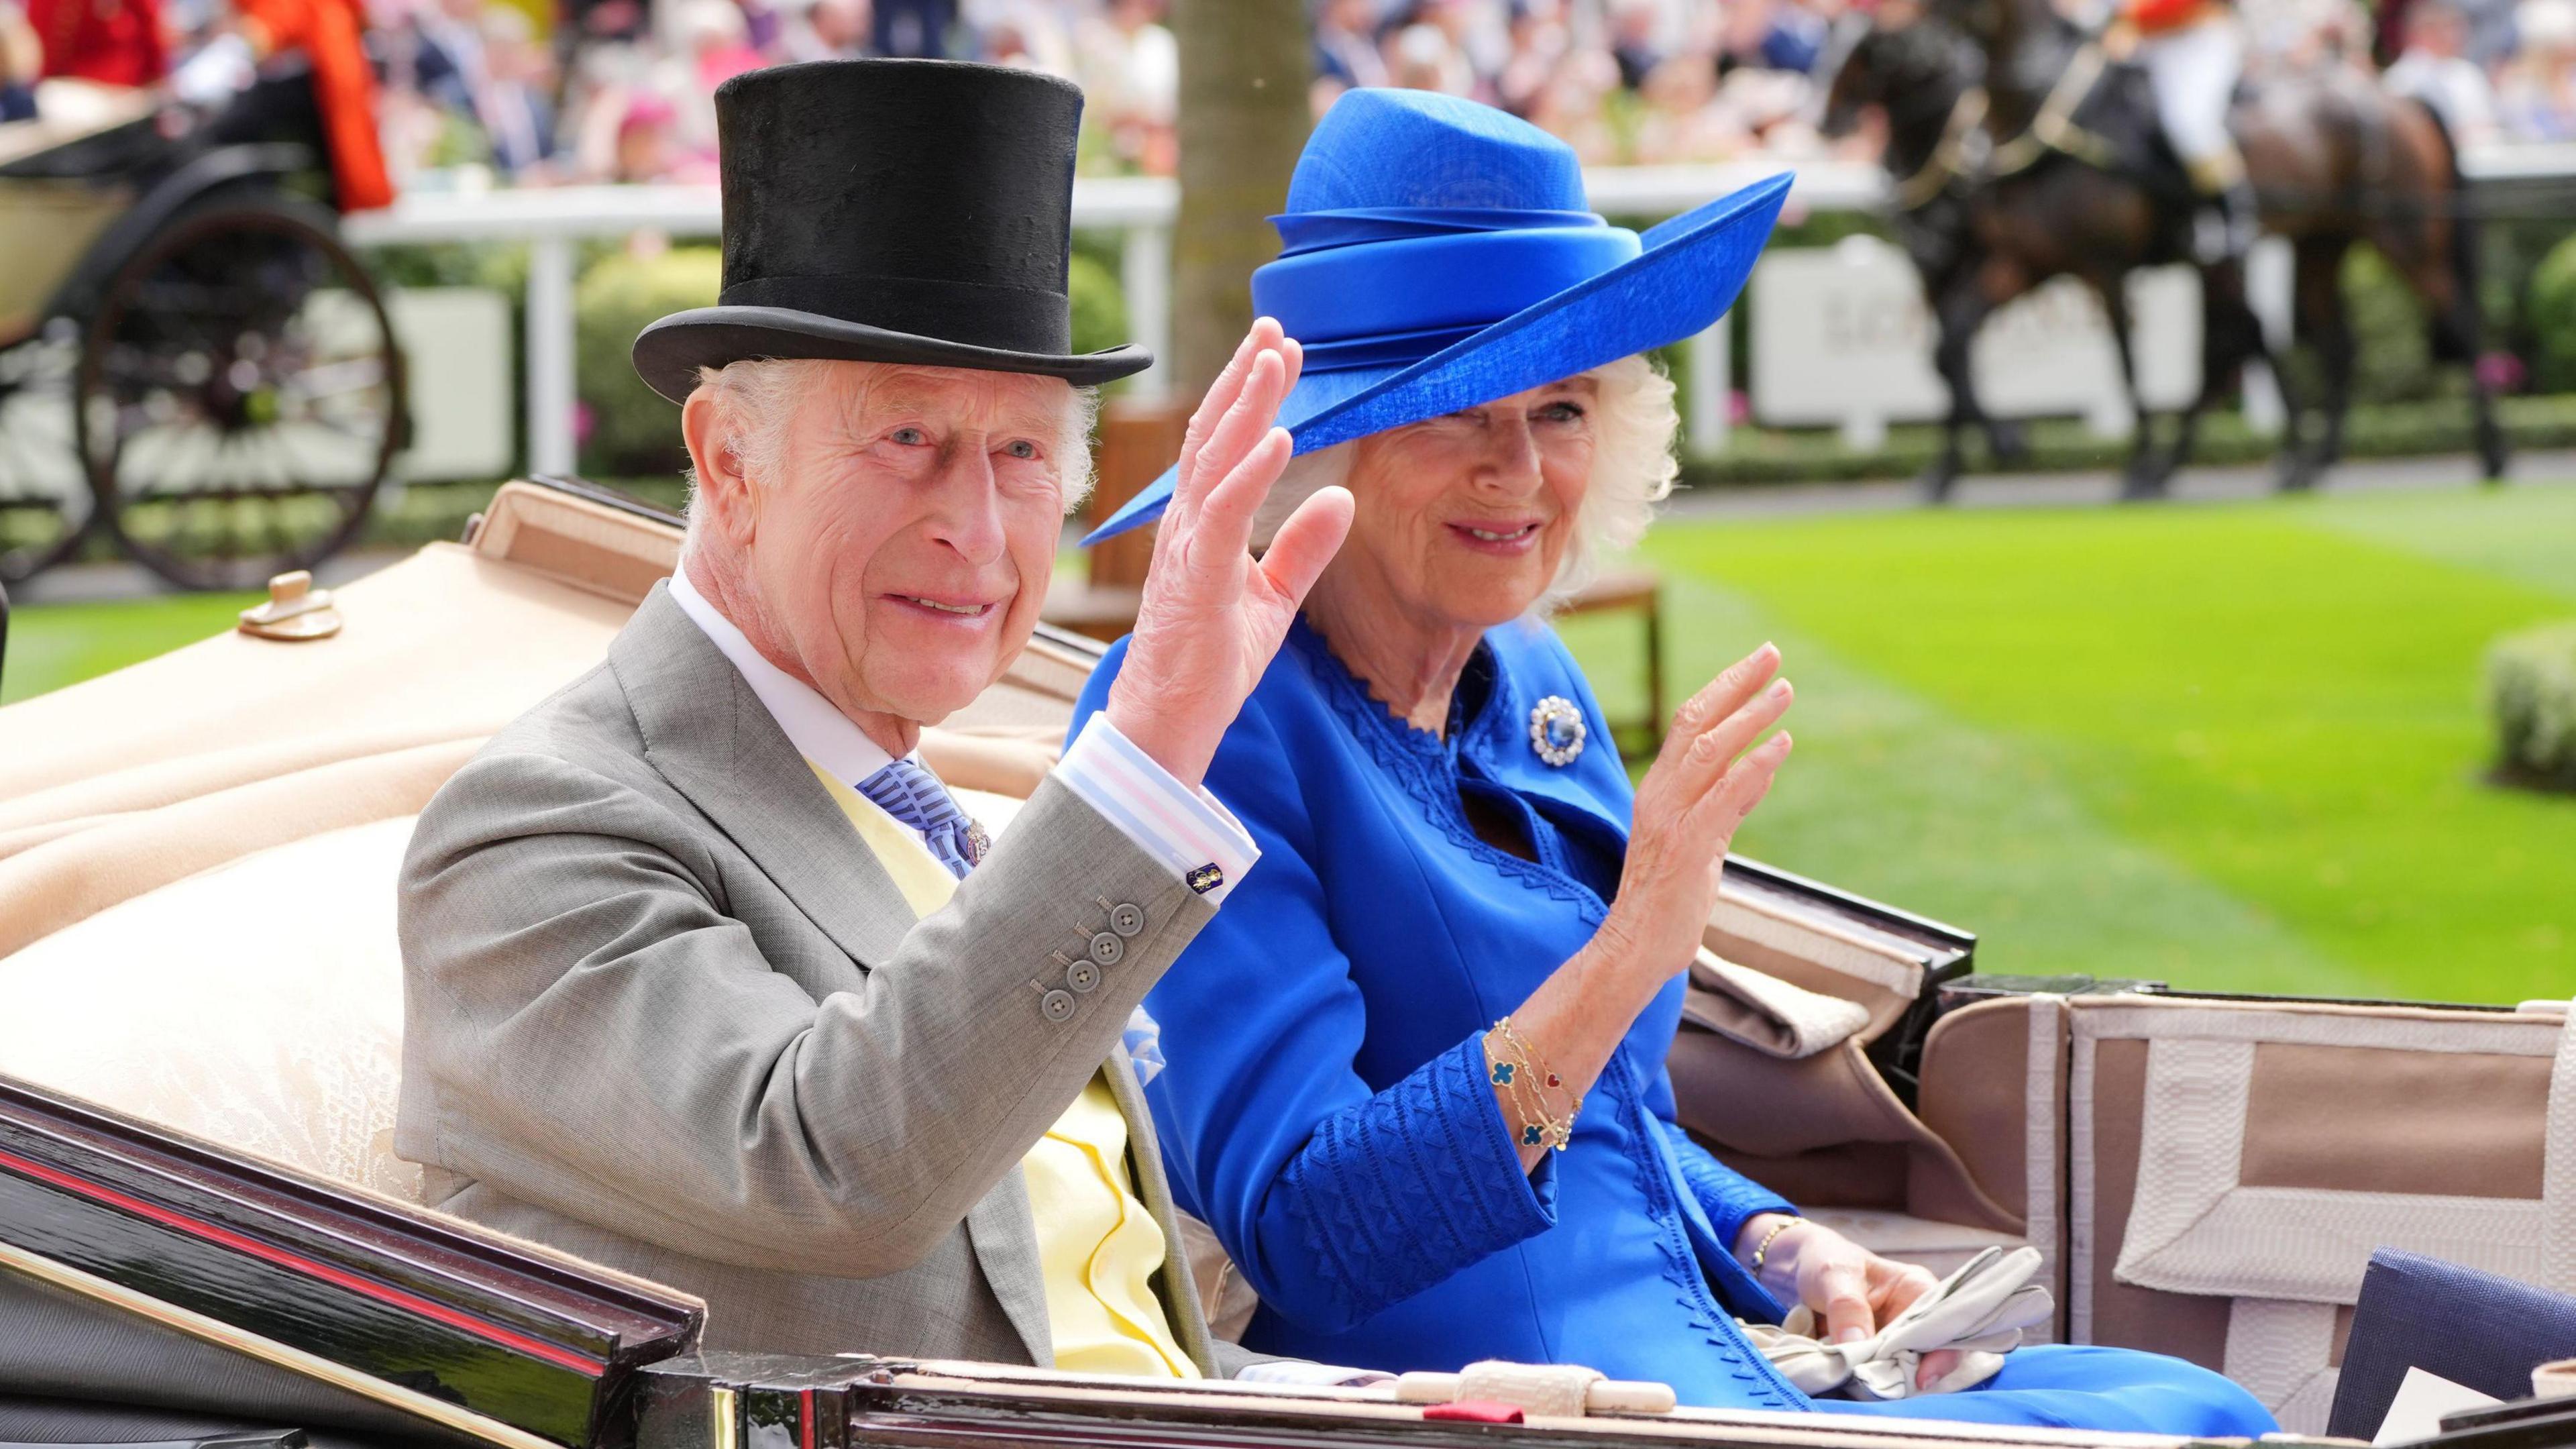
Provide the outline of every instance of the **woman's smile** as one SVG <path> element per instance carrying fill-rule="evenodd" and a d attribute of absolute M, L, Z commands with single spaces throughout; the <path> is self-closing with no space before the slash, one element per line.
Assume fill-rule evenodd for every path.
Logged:
<path fill-rule="evenodd" d="M 1515 557 L 1526 554 L 1536 547 L 1546 526 L 1544 520 L 1491 520 L 1475 522 L 1451 522 L 1445 526 L 1450 535 L 1465 546 L 1478 552 L 1494 556 Z"/>

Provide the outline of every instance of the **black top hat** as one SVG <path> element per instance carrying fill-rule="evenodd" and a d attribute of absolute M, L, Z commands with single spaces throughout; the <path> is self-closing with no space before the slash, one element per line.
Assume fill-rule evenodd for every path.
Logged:
<path fill-rule="evenodd" d="M 697 384 L 697 368 L 756 358 L 814 358 L 906 363 L 1048 375 L 1083 386 L 1130 375 L 1151 365 L 1151 353 L 1132 345 L 1072 355 L 1068 269 L 1070 213 L 1081 91 L 1069 82 L 1018 69 L 933 60 L 826 60 L 764 69 L 728 79 L 715 93 L 721 157 L 723 282 L 718 305 L 664 316 L 637 336 L 632 359 L 641 377 L 665 398 L 681 402 Z"/>

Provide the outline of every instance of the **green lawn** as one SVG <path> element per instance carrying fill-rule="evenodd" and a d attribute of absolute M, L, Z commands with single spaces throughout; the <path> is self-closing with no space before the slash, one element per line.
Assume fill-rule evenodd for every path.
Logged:
<path fill-rule="evenodd" d="M 2498 633 L 2576 612 L 2576 489 L 2527 487 L 2490 494 L 2404 494 L 2154 509 L 1920 513 L 1664 524 L 1647 549 L 1667 573 L 1670 662 L 1677 691 L 1768 637 L 1801 687 L 1797 757 L 1739 842 L 1748 854 L 1977 930 L 1986 969 L 2152 976 L 2198 987 L 2496 1001 L 2576 993 L 2576 797 L 2543 797 L 2487 784 L 2489 744 L 2478 701 L 2480 654 Z M 1637 653 L 1618 622 L 1582 619 L 1569 630 L 1607 692 L 1633 688 Z"/>
<path fill-rule="evenodd" d="M 19 607 L 10 615 L 5 660 L 0 660 L 0 704 L 12 702 L 149 658 L 233 627 L 240 610 L 265 597 L 248 593 L 169 596 L 90 604 Z"/>
<path fill-rule="evenodd" d="M 2495 1001 L 2576 993 L 2576 796 L 2542 796 L 2491 786 L 2478 663 L 2489 640 L 2526 623 L 2576 615 L 2576 486 L 2523 486 L 2492 493 L 2421 493 L 2144 509 L 1918 512 L 1755 521 L 1668 521 L 1647 549 L 1666 572 L 1671 679 L 1684 689 L 1767 637 L 1780 642 L 1800 691 L 1797 756 L 1740 841 L 1747 854 L 1977 930 L 1987 969 L 2149 976 L 2197 987 Z M 248 600 L 233 596 L 23 609 L 14 620 L 0 699 L 16 699 L 219 631 Z M 1638 658 L 1628 620 L 1583 619 L 1567 630 L 1614 712 L 1634 707 Z"/>

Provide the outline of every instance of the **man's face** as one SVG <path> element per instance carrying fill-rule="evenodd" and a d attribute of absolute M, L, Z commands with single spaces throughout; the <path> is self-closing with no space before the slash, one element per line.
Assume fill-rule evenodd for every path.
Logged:
<path fill-rule="evenodd" d="M 793 657 L 774 661 L 802 675 L 846 714 L 885 714 L 927 725 L 968 704 L 1002 673 L 1034 630 L 1063 524 L 1070 386 L 1058 379 L 971 370 L 833 362 L 811 367 L 785 423 L 774 476 L 758 479 L 738 496 L 752 514 L 747 535 L 731 527 L 770 642 Z"/>

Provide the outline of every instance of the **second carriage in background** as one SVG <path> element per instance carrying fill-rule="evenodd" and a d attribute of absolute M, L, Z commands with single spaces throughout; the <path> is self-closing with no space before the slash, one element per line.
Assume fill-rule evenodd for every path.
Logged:
<path fill-rule="evenodd" d="M 290 59 L 220 106 L 203 110 L 143 93 L 49 81 L 40 118 L 0 126 L 0 580 L 20 581 L 102 533 L 154 572 L 185 588 L 241 588 L 319 561 L 355 537 L 407 433 L 403 356 L 377 285 L 339 238 L 339 206 L 309 72 Z"/>

